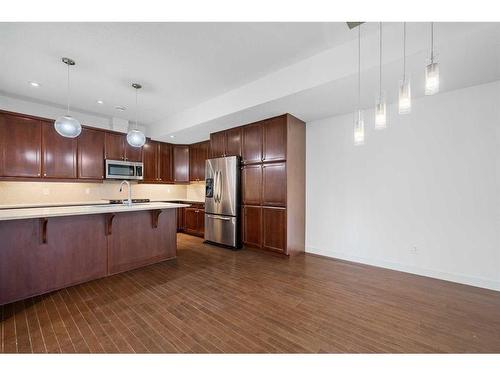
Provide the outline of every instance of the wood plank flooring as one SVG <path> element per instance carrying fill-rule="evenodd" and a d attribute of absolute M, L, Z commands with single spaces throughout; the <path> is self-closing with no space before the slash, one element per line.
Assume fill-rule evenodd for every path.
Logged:
<path fill-rule="evenodd" d="M 1 307 L 1 352 L 6 353 L 245 353 L 255 353 L 412 352 L 500 352 L 500 293 L 378 268 L 306 255 L 287 259 L 249 250 L 234 252 L 204 244 L 201 239 L 179 234 L 177 259 L 87 283 Z"/>

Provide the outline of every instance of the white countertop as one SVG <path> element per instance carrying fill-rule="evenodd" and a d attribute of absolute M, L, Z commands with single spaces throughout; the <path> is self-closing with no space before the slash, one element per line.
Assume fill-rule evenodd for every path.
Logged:
<path fill-rule="evenodd" d="M 64 206 L 40 207 L 4 209 L 0 210 L 0 221 L 5 220 L 13 220 L 39 218 L 96 214 L 115 213 L 136 211 L 179 208 L 182 207 L 189 207 L 188 204 L 171 203 L 163 202 L 140 203 L 129 206 L 120 204 L 103 204 L 100 202 L 94 205 L 86 203 L 85 205 L 77 206 Z"/>
<path fill-rule="evenodd" d="M 7 209 L 34 208 L 38 208 L 55 207 L 80 206 L 97 205 L 102 205 L 109 204 L 109 200 L 103 200 L 89 201 L 70 202 L 48 203 L 34 203 L 12 204 L 0 204 L 0 210 Z M 180 198 L 181 199 L 150 199 L 151 202 L 181 202 L 198 203 L 203 204 L 206 202 L 204 200 L 200 200 Z M 126 199 L 121 197 L 119 198 L 112 198 L 115 199 Z"/>

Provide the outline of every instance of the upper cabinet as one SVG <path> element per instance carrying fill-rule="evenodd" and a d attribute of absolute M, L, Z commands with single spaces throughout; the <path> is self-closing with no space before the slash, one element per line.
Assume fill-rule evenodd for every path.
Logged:
<path fill-rule="evenodd" d="M 63 137 L 56 132 L 52 122 L 44 122 L 42 124 L 42 161 L 43 177 L 48 178 L 69 179 L 73 179 L 77 178 L 77 139 Z"/>
<path fill-rule="evenodd" d="M 0 113 L 0 175 L 4 177 L 34 177 L 36 178 L 41 176 L 41 121 L 36 119 L 31 118 Z"/>
<path fill-rule="evenodd" d="M 126 139 L 126 134 L 106 132 L 105 143 L 105 151 L 106 159 L 117 160 L 124 160 L 134 162 L 143 162 L 142 147 L 134 147 L 129 145 Z"/>
<path fill-rule="evenodd" d="M 241 126 L 236 128 L 230 129 L 225 131 L 226 137 L 226 143 L 225 156 L 242 156 L 242 130 Z"/>
<path fill-rule="evenodd" d="M 207 141 L 196 143 L 189 146 L 189 169 L 190 181 L 203 181 L 205 178 L 205 163 L 209 155 L 209 151 L 210 143 L 211 142 Z"/>
<path fill-rule="evenodd" d="M 219 132 L 210 134 L 210 157 L 213 158 L 223 157 L 225 156 L 226 148 L 226 133 L 223 131 Z"/>
<path fill-rule="evenodd" d="M 104 171 L 105 173 L 104 163 L 105 133 L 102 131 L 85 128 L 83 128 L 81 135 L 77 138 L 78 150 L 78 178 L 83 179 L 104 179 Z"/>
<path fill-rule="evenodd" d="M 210 157 L 212 158 L 232 156 L 241 156 L 242 132 L 242 127 L 238 127 L 227 130 L 210 134 Z"/>
<path fill-rule="evenodd" d="M 267 120 L 263 122 L 263 143 L 262 158 L 263 162 L 282 161 L 286 159 L 287 129 L 286 115 Z"/>
<path fill-rule="evenodd" d="M 159 181 L 159 142 L 153 141 L 148 139 L 143 147 L 143 152 L 144 174 L 144 182 L 155 182 Z"/>
<path fill-rule="evenodd" d="M 125 160 L 124 139 L 123 134 L 112 133 L 106 132 L 105 137 L 105 158 L 113 160 Z"/>
<path fill-rule="evenodd" d="M 173 145 L 173 175 L 175 183 L 189 183 L 189 145 Z"/>
<path fill-rule="evenodd" d="M 242 160 L 244 164 L 257 163 L 262 162 L 262 122 L 256 123 L 244 126 L 242 132 Z"/>
<path fill-rule="evenodd" d="M 169 183 L 173 182 L 172 163 L 173 154 L 172 156 L 173 149 L 172 151 L 173 145 L 166 143 L 160 143 L 159 152 L 159 173 L 160 181 L 165 183 Z"/>
<path fill-rule="evenodd" d="M 142 162 L 143 160 L 143 148 L 141 147 L 135 147 L 130 145 L 126 140 L 126 136 L 124 136 L 125 140 L 124 142 L 125 146 L 125 160 L 133 162 Z"/>
<path fill-rule="evenodd" d="M 142 182 L 149 183 L 173 183 L 172 166 L 172 152 L 173 146 L 167 143 L 159 142 L 148 139 L 143 148 L 144 178 Z"/>

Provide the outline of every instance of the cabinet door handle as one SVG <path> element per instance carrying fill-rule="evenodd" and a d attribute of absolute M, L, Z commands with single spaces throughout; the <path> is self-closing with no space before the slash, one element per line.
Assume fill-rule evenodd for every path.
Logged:
<path fill-rule="evenodd" d="M 45 173 L 42 175 L 45 177 L 48 175 Z"/>

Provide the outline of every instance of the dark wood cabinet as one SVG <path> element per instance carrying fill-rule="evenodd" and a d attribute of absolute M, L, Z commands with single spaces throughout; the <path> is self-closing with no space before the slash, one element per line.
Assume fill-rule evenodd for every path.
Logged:
<path fill-rule="evenodd" d="M 262 207 L 262 226 L 263 230 L 262 241 L 262 249 L 283 253 L 286 253 L 286 234 L 287 230 L 286 221 L 286 209 L 282 208 L 266 207 Z"/>
<path fill-rule="evenodd" d="M 204 237 L 205 225 L 205 213 L 204 209 L 200 208 L 199 207 L 197 214 L 197 235 Z"/>
<path fill-rule="evenodd" d="M 213 158 L 222 157 L 225 155 L 226 147 L 226 133 L 223 131 L 219 132 L 210 134 L 210 157 Z"/>
<path fill-rule="evenodd" d="M 280 116 L 263 122 L 263 151 L 262 158 L 263 162 L 281 161 L 286 159 L 287 128 L 286 116 Z"/>
<path fill-rule="evenodd" d="M 105 143 L 105 151 L 106 159 L 119 160 L 124 160 L 134 162 L 139 162 L 143 161 L 142 147 L 134 147 L 128 144 L 125 134 L 117 133 L 106 132 Z"/>
<path fill-rule="evenodd" d="M 198 228 L 197 219 L 197 208 L 191 207 L 186 207 L 184 213 L 184 231 L 191 234 L 196 233 Z"/>
<path fill-rule="evenodd" d="M 197 236 L 202 237 L 204 236 L 204 225 L 205 217 L 204 204 L 200 203 L 192 203 L 190 207 L 180 208 L 178 210 L 178 218 L 177 216 L 178 224 L 178 231 Z"/>
<path fill-rule="evenodd" d="M 241 172 L 243 218 L 242 233 L 243 241 L 246 246 L 260 248 L 289 255 L 305 252 L 305 123 L 289 114 L 283 115 L 231 129 L 211 135 L 212 144 L 222 147 L 221 134 L 225 134 L 225 154 L 238 154 L 238 139 L 241 140 L 242 167 Z"/>
<path fill-rule="evenodd" d="M 124 136 L 121 134 L 106 132 L 105 137 L 105 158 L 113 160 L 125 160 Z"/>
<path fill-rule="evenodd" d="M 177 230 L 178 232 L 182 232 L 184 228 L 184 216 L 185 208 L 178 208 L 176 209 L 177 213 Z"/>
<path fill-rule="evenodd" d="M 172 145 L 167 143 L 160 143 L 159 152 L 159 177 L 161 181 L 165 183 L 169 183 L 173 182 L 172 163 Z"/>
<path fill-rule="evenodd" d="M 78 158 L 78 178 L 83 179 L 93 179 L 100 180 L 104 179 L 105 173 L 104 159 L 105 139 L 105 133 L 102 131 L 85 128 L 83 128 L 81 135 L 77 138 Z"/>
<path fill-rule="evenodd" d="M 226 139 L 225 156 L 242 156 L 242 130 L 241 126 L 236 128 L 230 129 L 225 131 Z"/>
<path fill-rule="evenodd" d="M 286 191 L 287 185 L 286 163 L 282 162 L 280 163 L 262 164 L 262 204 L 266 206 L 286 206 L 287 200 Z"/>
<path fill-rule="evenodd" d="M 173 145 L 173 165 L 174 183 L 189 183 L 189 146 L 185 145 Z"/>
<path fill-rule="evenodd" d="M 203 181 L 205 178 L 205 162 L 208 158 L 209 145 L 209 141 L 205 141 L 203 142 L 196 143 L 189 146 L 189 169 L 190 181 Z"/>
<path fill-rule="evenodd" d="M 262 202 L 262 164 L 255 164 L 253 165 L 247 165 L 243 166 L 241 179 L 242 181 L 242 201 L 244 205 L 260 205 Z"/>
<path fill-rule="evenodd" d="M 42 174 L 44 178 L 71 179 L 77 178 L 77 139 L 63 137 L 57 133 L 52 123 L 46 122 L 42 122 Z"/>
<path fill-rule="evenodd" d="M 143 160 L 143 148 L 141 147 L 136 147 L 129 145 L 126 139 L 126 136 L 124 136 L 125 140 L 124 139 L 125 151 L 125 160 L 133 162 L 142 162 Z"/>
<path fill-rule="evenodd" d="M 153 141 L 148 139 L 143 147 L 143 161 L 144 165 L 143 172 L 143 182 L 158 182 L 160 177 L 159 176 L 159 160 L 160 146 L 159 142 Z"/>
<path fill-rule="evenodd" d="M 106 238 L 104 230 L 105 220 L 104 215 L 80 215 L 75 216 L 48 218 L 45 235 L 46 243 L 42 242 L 42 219 L 35 219 L 4 221 L 0 221 L 0 236 L 2 243 L 0 254 L 0 306 L 4 303 L 34 296 L 79 283 L 105 276 L 107 272 L 107 251 Z"/>
<path fill-rule="evenodd" d="M 243 243 L 248 246 L 260 248 L 262 247 L 262 207 L 258 206 L 243 206 Z"/>
<path fill-rule="evenodd" d="M 254 163 L 258 163 L 262 162 L 262 123 L 256 123 L 244 126 L 242 132 L 242 162 L 245 164 Z"/>
<path fill-rule="evenodd" d="M 31 118 L 0 113 L 0 176 L 7 177 L 32 177 L 36 178 L 41 176 L 41 121 Z"/>

